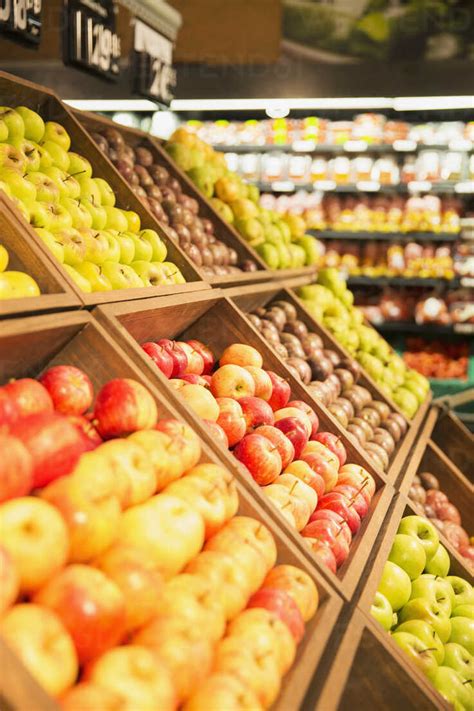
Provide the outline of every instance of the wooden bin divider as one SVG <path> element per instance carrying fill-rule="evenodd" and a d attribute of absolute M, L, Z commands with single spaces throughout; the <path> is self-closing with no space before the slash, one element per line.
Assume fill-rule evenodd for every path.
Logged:
<path fill-rule="evenodd" d="M 471 482 L 474 482 L 474 470 L 473 466 L 474 458 L 474 435 L 452 411 L 445 411 L 442 409 L 438 409 L 438 416 L 435 422 L 430 436 L 434 444 L 441 448 L 443 452 L 447 455 L 451 462 L 469 478 Z"/>
<path fill-rule="evenodd" d="M 119 301 L 123 301 L 167 294 L 192 292 L 210 288 L 209 284 L 202 281 L 201 276 L 183 251 L 166 233 L 140 199 L 136 196 L 118 171 L 92 140 L 88 134 L 64 103 L 49 89 L 0 71 L 0 102 L 7 105 L 12 102 L 12 96 L 16 103 L 32 107 L 40 113 L 45 120 L 52 120 L 61 123 L 71 137 L 71 149 L 85 157 L 92 163 L 94 176 L 101 177 L 109 182 L 117 198 L 117 207 L 135 211 L 140 217 L 142 228 L 149 228 L 155 230 L 166 244 L 169 260 L 175 263 L 181 271 L 187 283 L 135 289 L 125 289 L 102 292 L 84 293 L 69 276 L 65 270 L 61 270 L 64 279 L 83 305 L 88 306 Z M 25 221 L 22 215 L 16 211 L 21 222 Z"/>
<path fill-rule="evenodd" d="M 22 319 L 11 319 L 2 323 L 0 338 L 0 384 L 12 377 L 38 376 L 46 367 L 57 364 L 71 364 L 83 369 L 91 378 L 96 390 L 107 381 L 116 377 L 133 378 L 148 388 L 156 401 L 160 418 L 167 417 L 182 419 L 174 404 L 163 398 L 163 393 L 154 386 L 136 363 L 113 340 L 103 326 L 87 312 L 39 316 Z M 285 563 L 299 566 L 311 576 L 318 589 L 320 605 L 314 618 L 307 623 L 305 636 L 298 649 L 295 663 L 284 679 L 280 695 L 271 711 L 287 711 L 290 705 L 299 706 L 325 648 L 343 605 L 342 598 L 301 552 L 240 482 L 234 463 L 221 460 L 204 441 L 202 447 L 202 460 L 225 465 L 234 475 L 240 499 L 239 515 L 255 517 L 270 529 L 276 541 L 279 565 Z M 12 682 L 2 690 L 10 708 L 21 711 L 26 708 L 23 691 L 30 688 Z M 58 707 L 40 689 L 37 695 L 31 690 L 35 711 L 52 711 Z M 9 653 L 0 646 L 0 658 L 14 670 L 17 665 Z M 20 682 L 25 671 L 20 669 Z"/>
<path fill-rule="evenodd" d="M 325 568 L 320 568 L 327 578 L 345 598 L 349 600 L 358 582 L 371 548 L 389 505 L 393 492 L 384 475 L 370 465 L 354 444 L 348 440 L 344 432 L 330 414 L 310 399 L 304 386 L 285 370 L 279 358 L 234 306 L 220 291 L 214 289 L 209 293 L 204 292 L 195 295 L 192 303 L 180 304 L 178 297 L 165 297 L 133 304 L 117 304 L 100 307 L 94 312 L 110 333 L 127 353 L 136 361 L 152 383 L 172 401 L 183 418 L 187 419 L 221 458 L 237 467 L 242 484 L 258 499 L 261 505 L 284 529 L 308 559 L 316 566 L 320 566 L 316 558 L 298 533 L 290 527 L 286 520 L 263 493 L 242 465 L 236 462 L 232 454 L 213 439 L 204 422 L 193 413 L 139 345 L 145 341 L 179 337 L 183 339 L 197 338 L 210 346 L 217 356 L 229 345 L 236 342 L 242 342 L 256 347 L 263 357 L 264 367 L 288 378 L 294 398 L 303 400 L 312 406 L 320 418 L 322 429 L 328 429 L 339 434 L 347 447 L 349 461 L 364 467 L 374 476 L 377 488 L 371 508 L 351 546 L 349 557 L 339 570 L 337 576 Z"/>
<path fill-rule="evenodd" d="M 50 255 L 49 251 L 43 244 L 34 231 L 25 221 L 18 218 L 18 214 L 13 204 L 1 190 L 0 192 L 0 243 L 7 249 L 9 256 L 8 270 L 25 272 L 35 280 L 41 290 L 41 295 L 36 297 L 21 298 L 0 300 L 0 318 L 7 316 L 17 316 L 21 314 L 78 308 L 82 305 L 75 293 L 71 290 L 67 280 L 63 275 L 63 271 Z"/>

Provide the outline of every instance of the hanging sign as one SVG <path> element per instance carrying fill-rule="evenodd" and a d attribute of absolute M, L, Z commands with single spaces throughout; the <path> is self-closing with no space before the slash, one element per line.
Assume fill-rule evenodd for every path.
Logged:
<path fill-rule="evenodd" d="M 39 44 L 41 36 L 41 26 L 42 0 L 0 0 L 0 34 L 3 33 L 10 35 L 12 39 L 16 39 L 29 44 Z"/>
<path fill-rule="evenodd" d="M 134 92 L 158 102 L 169 105 L 174 96 L 173 91 L 176 84 L 176 72 L 172 64 L 173 42 L 154 29 L 137 19 L 135 23 L 133 87 Z"/>

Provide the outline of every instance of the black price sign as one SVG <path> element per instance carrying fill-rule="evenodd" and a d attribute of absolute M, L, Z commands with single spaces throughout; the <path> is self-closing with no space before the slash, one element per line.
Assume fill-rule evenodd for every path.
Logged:
<path fill-rule="evenodd" d="M 15 38 L 30 44 L 39 44 L 41 36 L 41 22 L 42 0 L 0 0 L 0 33 L 5 32 Z"/>
<path fill-rule="evenodd" d="M 134 49 L 134 92 L 168 106 L 174 97 L 173 90 L 176 85 L 176 72 L 172 64 L 173 43 L 157 31 L 137 20 L 135 24 Z"/>
<path fill-rule="evenodd" d="M 119 72 L 119 62 L 121 55 L 121 44 L 119 36 L 115 33 L 115 13 L 113 0 L 68 0 L 65 7 L 64 63 L 76 65 L 111 80 L 117 79 Z"/>

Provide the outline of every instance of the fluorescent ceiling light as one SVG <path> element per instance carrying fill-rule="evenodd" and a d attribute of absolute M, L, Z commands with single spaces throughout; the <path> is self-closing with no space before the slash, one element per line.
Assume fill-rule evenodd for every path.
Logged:
<path fill-rule="evenodd" d="M 415 97 L 396 97 L 394 100 L 394 109 L 398 111 L 436 110 L 469 109 L 474 109 L 474 96 L 464 95 L 466 96 L 437 96 Z"/>
<path fill-rule="evenodd" d="M 289 110 L 334 109 L 387 109 L 393 107 L 393 100 L 385 97 L 344 97 L 342 98 L 322 98 L 276 99 L 210 99 L 182 100 L 176 99 L 171 102 L 171 110 L 176 111 L 216 111 L 249 110 L 278 111 L 283 107 Z"/>
<path fill-rule="evenodd" d="M 108 100 L 104 99 L 78 100 L 71 99 L 64 102 L 75 109 L 94 112 L 154 112 L 158 110 L 157 106 L 154 102 L 142 99 L 132 100 Z"/>

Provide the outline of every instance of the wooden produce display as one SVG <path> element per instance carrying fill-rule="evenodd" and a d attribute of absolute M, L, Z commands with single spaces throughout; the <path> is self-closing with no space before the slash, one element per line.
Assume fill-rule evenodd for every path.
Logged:
<path fill-rule="evenodd" d="M 146 386 L 155 398 L 160 418 L 167 417 L 181 419 L 180 414 L 171 402 L 163 398 L 163 392 L 155 387 L 138 363 L 129 357 L 110 337 L 110 333 L 88 313 L 84 312 L 41 316 L 3 321 L 0 333 L 0 384 L 13 377 L 36 377 L 47 367 L 60 364 L 71 364 L 83 369 L 90 377 L 96 389 L 112 378 L 132 378 Z M 280 696 L 272 707 L 272 711 L 285 711 L 289 708 L 299 708 L 343 605 L 342 599 L 320 573 L 312 566 L 294 543 L 241 484 L 234 463 L 223 462 L 204 442 L 202 448 L 202 461 L 224 464 L 235 475 L 240 503 L 238 514 L 257 518 L 272 531 L 277 547 L 279 564 L 287 563 L 301 567 L 311 576 L 318 589 L 320 604 L 315 616 L 306 625 L 306 634 L 299 646 L 294 665 L 284 678 Z M 10 669 L 12 677 L 2 684 L 0 695 L 0 706 L 18 711 L 33 707 L 37 711 L 52 711 L 60 706 L 48 698 L 30 677 L 3 643 L 0 647 L 0 661 L 2 668 L 2 679 Z"/>
<path fill-rule="evenodd" d="M 472 463 L 474 459 L 474 435 L 452 411 L 448 410 L 442 405 L 434 403 L 429 411 L 420 434 L 420 440 L 426 441 L 430 438 L 443 452 L 470 480 L 474 482 L 474 474 L 472 474 Z"/>
<path fill-rule="evenodd" d="M 0 317 L 11 316 L 29 313 L 75 308 L 81 305 L 78 297 L 71 288 L 63 271 L 36 234 L 26 222 L 20 218 L 12 202 L 0 190 L 0 243 L 7 249 L 9 256 L 8 269 L 23 272 L 30 275 L 37 283 L 41 292 L 40 296 L 34 297 L 0 300 Z"/>
<path fill-rule="evenodd" d="M 135 212 L 139 215 L 143 229 L 149 228 L 155 230 L 165 242 L 168 252 L 168 257 L 181 271 L 187 283 L 135 289 L 127 289 L 89 293 L 84 293 L 75 283 L 65 271 L 61 270 L 63 277 L 69 288 L 77 297 L 82 305 L 87 306 L 116 301 L 128 301 L 132 299 L 145 298 L 162 294 L 192 292 L 210 287 L 202 279 L 180 247 L 171 240 L 140 200 L 132 191 L 115 168 L 97 147 L 72 113 L 51 90 L 13 76 L 4 72 L 0 72 L 0 101 L 2 105 L 24 105 L 37 111 L 44 119 L 58 122 L 65 128 L 71 139 L 71 148 L 89 160 L 93 167 L 94 175 L 105 179 L 113 189 L 117 199 L 117 205 Z M 18 219 L 24 224 L 24 219 L 18 212 Z"/>
<path fill-rule="evenodd" d="M 298 320 L 302 321 L 310 332 L 315 333 L 321 337 L 325 348 L 333 350 L 342 358 L 348 356 L 331 334 L 314 319 L 305 308 L 302 301 L 296 296 L 295 289 L 301 285 L 294 282 L 286 282 L 288 288 L 282 288 L 277 284 L 264 284 L 251 287 L 230 289 L 226 290 L 226 294 L 240 310 L 246 314 L 260 307 L 266 307 L 274 301 L 283 300 L 289 302 L 296 310 Z M 401 471 L 406 467 L 408 454 L 416 439 L 424 417 L 425 407 L 408 426 L 408 430 L 397 445 L 391 459 L 386 475 L 389 482 L 393 484 L 397 481 Z M 401 414 L 399 410 L 377 386 L 362 367 L 358 383 L 367 389 L 374 399 L 384 402 L 393 410 Z"/>
<path fill-rule="evenodd" d="M 350 598 L 360 578 L 393 494 L 393 490 L 383 474 L 375 469 L 344 432 L 333 416 L 310 397 L 304 385 L 291 374 L 280 359 L 239 311 L 220 291 L 197 293 L 191 303 L 181 304 L 179 298 L 163 297 L 138 303 L 106 305 L 93 312 L 117 342 L 167 400 L 171 401 L 179 412 L 222 459 L 235 467 L 237 463 L 231 453 L 215 440 L 203 421 L 194 414 L 140 346 L 143 342 L 163 338 L 197 339 L 208 345 L 218 357 L 226 347 L 234 343 L 243 343 L 254 346 L 263 357 L 263 367 L 284 377 L 290 384 L 293 398 L 305 401 L 313 408 L 320 420 L 320 429 L 338 434 L 347 449 L 348 461 L 363 467 L 373 475 L 377 488 L 370 509 L 353 541 L 348 558 L 335 575 L 320 564 L 301 537 L 262 492 L 245 468 L 237 466 L 239 480 L 267 512 L 286 532 L 303 553 L 327 578 L 346 599 Z"/>

